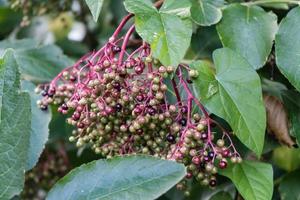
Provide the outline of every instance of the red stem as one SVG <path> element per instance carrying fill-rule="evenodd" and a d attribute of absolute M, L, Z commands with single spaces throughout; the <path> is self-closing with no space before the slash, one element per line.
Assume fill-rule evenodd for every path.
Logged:
<path fill-rule="evenodd" d="M 118 65 L 119 66 L 121 66 L 123 61 L 124 55 L 126 51 L 126 49 L 129 39 L 131 35 L 134 31 L 135 30 L 135 26 L 133 25 L 132 25 L 125 36 L 122 46 L 119 58 Z"/>

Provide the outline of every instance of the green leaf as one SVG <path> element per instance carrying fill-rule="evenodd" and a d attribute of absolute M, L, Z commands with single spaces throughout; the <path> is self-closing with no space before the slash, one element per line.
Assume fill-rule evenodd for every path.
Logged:
<path fill-rule="evenodd" d="M 271 51 L 272 45 L 277 29 L 277 16 L 270 12 L 268 13 L 261 8 L 257 6 L 244 6 L 237 4 L 233 4 L 226 8 L 223 12 L 223 17 L 221 21 L 217 26 L 217 30 L 219 34 L 221 40 L 224 46 L 230 48 L 234 50 L 247 59 L 254 69 L 258 69 L 262 67 L 267 60 L 269 55 Z"/>
<path fill-rule="evenodd" d="M 153 6 L 151 0 L 125 0 L 125 6 L 128 11 L 135 14 L 135 20 L 136 30 L 141 37 L 150 44 L 153 52 L 153 56 L 157 58 L 165 65 L 170 65 L 177 66 L 181 60 L 184 56 L 190 44 L 192 32 L 192 24 L 189 18 L 186 18 L 186 13 L 188 13 L 190 6 L 188 0 L 175 1 L 173 0 L 166 0 L 159 11 Z"/>
<path fill-rule="evenodd" d="M 29 170 L 35 166 L 43 150 L 48 139 L 49 131 L 48 125 L 51 119 L 51 113 L 48 111 L 41 111 L 37 105 L 36 102 L 41 99 L 41 96 L 37 94 L 34 92 L 35 86 L 35 85 L 28 81 L 22 81 L 21 84 L 22 90 L 28 92 L 30 96 L 31 100 L 31 110 L 32 114 L 31 119 L 31 125 L 30 144 L 28 153 L 27 166 L 26 170 Z"/>
<path fill-rule="evenodd" d="M 199 71 L 199 77 L 194 82 L 193 86 L 196 95 L 199 96 L 201 101 L 207 108 L 211 112 L 226 120 L 230 125 L 235 133 L 242 143 L 255 152 L 259 156 L 261 153 L 263 148 L 266 123 L 266 115 L 262 97 L 262 91 L 259 76 L 245 59 L 237 54 L 233 51 L 227 48 L 224 48 L 214 51 L 213 56 L 214 63 L 216 67 L 216 75 L 211 67 L 203 62 L 197 62 L 192 64 L 191 67 Z"/>
<path fill-rule="evenodd" d="M 292 135 L 296 137 L 298 145 L 299 143 L 300 145 L 300 93 L 292 90 L 284 90 L 286 91 L 282 91 L 282 97 L 285 108 L 287 109 L 290 122 L 290 131 L 292 134 Z"/>
<path fill-rule="evenodd" d="M 0 169 L 0 177 L 1 181 L 0 188 L 0 199 L 9 199 L 21 192 L 24 182 L 24 175 L 27 159 L 27 154 L 29 146 L 30 128 L 31 120 L 30 99 L 29 94 L 19 91 L 20 87 L 20 76 L 18 70 L 18 65 L 15 59 L 13 51 L 9 50 L 5 54 L 3 59 L 0 64 L 0 138 L 1 136 L 0 145 L 0 160 L 1 164 Z"/>
<path fill-rule="evenodd" d="M 0 52 L 7 48 L 15 48 L 15 53 L 14 53 L 16 61 L 20 68 L 20 71 L 24 79 L 38 82 L 48 82 L 52 80 L 62 69 L 72 64 L 71 60 L 65 56 L 62 52 L 58 47 L 54 45 L 50 45 L 42 46 L 38 45 L 36 41 L 29 39 L 22 40 L 10 41 L 7 40 L 0 42 Z"/>
<path fill-rule="evenodd" d="M 239 192 L 245 200 L 271 200 L 273 192 L 273 170 L 271 165 L 263 163 L 250 161 L 244 161 L 240 164 L 231 164 L 227 169 L 218 171 L 220 174 L 227 177 L 232 180 Z"/>
<path fill-rule="evenodd" d="M 231 196 L 228 192 L 222 191 L 219 192 L 213 195 L 210 199 L 211 200 L 232 200 Z"/>
<path fill-rule="evenodd" d="M 93 18 L 95 22 L 97 22 L 103 5 L 104 0 L 85 0 L 85 1 L 89 8 L 91 13 L 92 13 Z"/>
<path fill-rule="evenodd" d="M 112 159 L 94 161 L 90 163 L 81 166 L 73 170 L 56 184 L 49 193 L 47 197 L 48 200 L 65 199 L 63 200 L 90 199 L 99 199 L 103 200 L 108 199 L 115 199 L 130 200 L 137 199 L 150 200 L 155 199 L 167 191 L 185 176 L 185 169 L 183 165 L 172 161 L 162 160 L 153 157 L 145 156 L 128 156 L 124 157 L 116 157 Z"/>
<path fill-rule="evenodd" d="M 279 69 L 283 74 L 298 91 L 300 91 L 300 65 L 299 67 L 300 59 L 300 34 L 299 36 L 300 28 L 300 7 L 298 6 L 290 11 L 286 17 L 281 21 L 278 32 L 277 31 L 275 42 L 276 62 Z"/>
<path fill-rule="evenodd" d="M 300 150 L 295 148 L 290 148 L 286 146 L 280 146 L 273 151 L 272 158 L 273 163 L 278 167 L 287 171 L 293 171 L 299 168 L 300 166 Z"/>
<path fill-rule="evenodd" d="M 193 50 L 196 54 L 196 56 L 193 56 L 192 59 L 195 59 L 195 57 L 199 59 L 207 59 L 207 58 L 211 59 L 212 53 L 214 50 L 222 47 L 222 44 L 220 40 L 215 26 L 210 26 L 208 27 L 199 27 L 196 33 L 193 34 L 192 39 L 191 46 Z"/>
<path fill-rule="evenodd" d="M 192 0 L 191 15 L 191 16 L 195 23 L 196 23 L 203 26 L 209 26 L 217 23 L 220 21 L 222 17 L 222 13 L 221 9 L 214 5 L 213 1 L 209 0 Z"/>
<path fill-rule="evenodd" d="M 279 190 L 281 198 L 281 200 L 300 200 L 300 192 L 299 188 L 300 180 L 300 170 L 293 172 L 286 175 L 283 179 L 279 186 Z"/>

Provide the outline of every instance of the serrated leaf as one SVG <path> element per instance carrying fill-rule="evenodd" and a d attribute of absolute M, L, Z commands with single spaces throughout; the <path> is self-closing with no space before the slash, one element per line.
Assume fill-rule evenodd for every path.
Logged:
<path fill-rule="evenodd" d="M 191 65 L 191 67 L 198 70 L 199 76 L 194 82 L 193 86 L 195 93 L 205 105 L 209 111 L 225 119 L 229 123 L 237 137 L 250 149 L 254 151 L 257 155 L 261 154 L 263 148 L 266 123 L 266 115 L 262 98 L 261 86 L 259 76 L 245 59 L 233 51 L 227 48 L 224 48 L 214 51 L 213 56 L 214 63 L 216 67 L 216 75 L 210 66 L 201 64 Z"/>
<path fill-rule="evenodd" d="M 38 82 L 48 82 L 52 80 L 62 69 L 72 64 L 72 61 L 62 53 L 62 52 L 57 46 L 53 45 L 39 46 L 37 42 L 33 40 L 29 39 L 24 40 L 8 41 L 4 41 L 0 42 L 0 52 L 7 48 L 14 48 L 15 52 L 15 58 L 19 66 L 22 77 L 28 80 Z"/>
<path fill-rule="evenodd" d="M 30 128 L 31 120 L 30 99 L 29 94 L 19 91 L 20 87 L 20 75 L 18 71 L 18 65 L 11 49 L 4 54 L 3 60 L 0 64 L 0 95 L 1 99 L 0 106 L 1 115 L 0 122 L 0 160 L 1 164 L 0 169 L 0 199 L 9 199 L 21 192 L 24 182 L 24 175 L 27 159 L 27 154 L 29 146 Z"/>
<path fill-rule="evenodd" d="M 209 26 L 217 23 L 221 20 L 222 16 L 222 12 L 221 9 L 216 6 L 213 1 L 209 0 L 192 0 L 191 15 L 191 16 L 195 23 L 196 23 L 203 26 Z"/>
<path fill-rule="evenodd" d="M 231 164 L 227 169 L 218 171 L 220 174 L 227 177 L 232 180 L 239 192 L 245 200 L 271 200 L 273 192 L 273 170 L 271 165 L 263 163 L 250 161 L 244 161 L 240 164 Z"/>
<path fill-rule="evenodd" d="M 73 170 L 63 178 L 52 188 L 47 197 L 47 200 L 51 200 L 62 199 L 66 200 L 87 199 L 99 199 L 103 200 L 108 199 L 117 199 L 128 200 L 137 199 L 150 200 L 155 199 L 167 191 L 185 176 L 185 169 L 183 165 L 172 161 L 162 160 L 148 156 L 127 156 L 123 157 L 116 157 L 112 159 L 94 161 L 90 163 L 81 166 Z"/>
<path fill-rule="evenodd" d="M 95 22 L 97 22 L 103 5 L 104 0 L 85 0 L 85 1 L 89 8 L 91 13 L 92 13 L 93 18 Z"/>
<path fill-rule="evenodd" d="M 51 119 L 51 113 L 48 111 L 41 111 L 41 109 L 37 106 L 36 101 L 41 99 L 40 95 L 39 95 L 34 92 L 35 86 L 34 84 L 28 81 L 22 81 L 21 84 L 22 90 L 27 92 L 30 96 L 31 100 L 31 109 L 32 115 L 31 122 L 31 126 L 30 143 L 28 152 L 27 165 L 26 170 L 29 170 L 35 166 L 38 161 L 48 139 L 49 131 L 48 125 Z"/>
<path fill-rule="evenodd" d="M 293 172 L 286 175 L 281 182 L 279 186 L 279 191 L 281 199 L 282 200 L 300 200 L 300 192 L 299 188 L 300 178 L 300 170 Z"/>
<path fill-rule="evenodd" d="M 262 67 L 267 60 L 270 53 L 277 29 L 277 16 L 270 12 L 268 13 L 261 8 L 257 6 L 245 6 L 238 4 L 233 4 L 223 9 L 223 17 L 221 21 L 217 26 L 217 30 L 219 34 L 221 40 L 224 46 L 230 48 L 234 50 L 245 58 L 251 64 L 254 69 L 258 69 Z"/>
<path fill-rule="evenodd" d="M 276 62 L 279 69 L 283 74 L 298 91 L 300 91 L 300 64 L 299 66 L 300 60 L 300 37 L 298 33 L 300 32 L 300 7 L 298 6 L 290 11 L 286 17 L 281 21 L 278 32 L 277 31 L 275 42 Z"/>
<path fill-rule="evenodd" d="M 169 0 L 165 1 L 162 7 L 159 11 L 153 6 L 151 0 L 125 0 L 125 6 L 128 11 L 135 14 L 135 20 L 136 30 L 141 37 L 150 44 L 153 52 L 153 56 L 157 58 L 165 65 L 170 65 L 177 66 L 181 60 L 184 56 L 190 44 L 192 32 L 192 24 L 190 19 L 183 17 L 181 13 L 186 13 L 189 8 L 189 0 L 183 0 L 179 1 Z M 183 12 L 181 8 L 182 4 L 186 6 L 182 9 L 186 11 Z M 178 4 L 181 5 L 179 10 Z"/>
<path fill-rule="evenodd" d="M 292 135 L 296 137 L 298 145 L 300 144 L 300 93 L 296 91 L 290 90 L 286 90 L 282 91 L 282 97 L 285 108 L 287 109 L 290 122 L 290 130 Z"/>

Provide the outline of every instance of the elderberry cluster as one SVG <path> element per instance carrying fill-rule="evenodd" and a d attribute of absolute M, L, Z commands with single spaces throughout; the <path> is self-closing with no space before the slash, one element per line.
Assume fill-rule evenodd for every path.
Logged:
<path fill-rule="evenodd" d="M 68 116 L 67 122 L 75 127 L 73 134 L 68 140 L 75 142 L 78 147 L 89 146 L 97 153 L 107 158 L 117 155 L 132 154 L 146 154 L 177 161 L 186 164 L 188 172 L 186 179 L 195 178 L 204 185 L 209 185 L 213 187 L 217 184 L 216 179 L 217 170 L 226 168 L 229 160 L 234 163 L 242 161 L 239 155 L 235 149 L 227 132 L 216 122 L 211 119 L 205 109 L 190 89 L 190 85 L 198 76 L 198 71 L 190 69 L 187 65 L 181 64 L 176 68 L 162 65 L 152 57 L 150 46 L 144 42 L 142 46 L 130 52 L 126 47 L 129 38 L 135 27 L 131 27 L 125 36 L 117 40 L 116 36 L 124 25 L 123 21 L 110 40 L 99 51 L 90 53 L 79 60 L 75 65 L 65 69 L 49 84 L 39 86 L 37 90 L 44 98 L 37 103 L 43 111 L 50 105 L 58 105 L 58 112 Z M 212 125 L 216 125 L 222 132 L 221 136 L 217 137 L 212 130 Z M 175 104 L 166 97 L 168 92 L 174 94 L 177 100 Z M 186 180 L 178 184 L 178 189 L 186 189 Z M 167 86 L 166 79 L 171 79 L 172 86 Z M 188 73 L 187 77 L 183 76 Z"/>

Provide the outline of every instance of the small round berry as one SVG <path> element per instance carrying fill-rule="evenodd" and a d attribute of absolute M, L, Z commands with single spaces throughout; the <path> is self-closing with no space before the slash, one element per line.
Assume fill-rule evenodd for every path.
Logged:
<path fill-rule="evenodd" d="M 68 110 L 68 108 L 67 104 L 63 103 L 65 104 L 62 104 L 61 108 L 63 109 L 61 110 Z"/>
<path fill-rule="evenodd" d="M 44 104 L 40 105 L 40 109 L 44 111 L 45 111 L 49 108 L 48 107 L 47 105 L 42 105 Z"/>
<path fill-rule="evenodd" d="M 189 76 L 192 78 L 197 78 L 198 76 L 199 75 L 197 70 L 190 70 L 189 72 Z"/>
<path fill-rule="evenodd" d="M 117 104 L 116 104 L 115 108 L 119 113 L 121 111 L 123 106 L 119 103 Z"/>
<path fill-rule="evenodd" d="M 208 137 L 209 136 L 205 133 L 202 133 L 201 135 L 201 139 L 206 140 Z"/>
<path fill-rule="evenodd" d="M 136 66 L 134 69 L 137 75 L 138 74 L 142 74 L 144 70 L 144 68 L 140 66 Z"/>
<path fill-rule="evenodd" d="M 169 134 L 166 136 L 166 140 L 170 143 L 174 143 L 175 141 L 175 136 L 171 134 Z"/>
<path fill-rule="evenodd" d="M 216 180 L 215 179 L 211 179 L 213 180 L 210 180 L 209 184 L 211 187 L 215 187 L 217 184 Z"/>
<path fill-rule="evenodd" d="M 182 106 L 181 108 L 181 112 L 184 114 L 185 114 L 189 111 L 188 110 L 187 106 Z"/>
<path fill-rule="evenodd" d="M 219 147 L 223 147 L 225 143 L 224 140 L 220 139 L 217 140 L 217 144 Z"/>
<path fill-rule="evenodd" d="M 182 118 L 179 122 L 182 126 L 186 126 L 187 124 L 187 120 L 184 118 Z"/>
<path fill-rule="evenodd" d="M 227 162 L 223 160 L 222 159 L 219 163 L 219 168 L 224 169 L 227 167 Z"/>
<path fill-rule="evenodd" d="M 116 53 L 120 52 L 121 50 L 122 49 L 118 46 L 114 46 L 112 49 L 113 52 Z"/>

